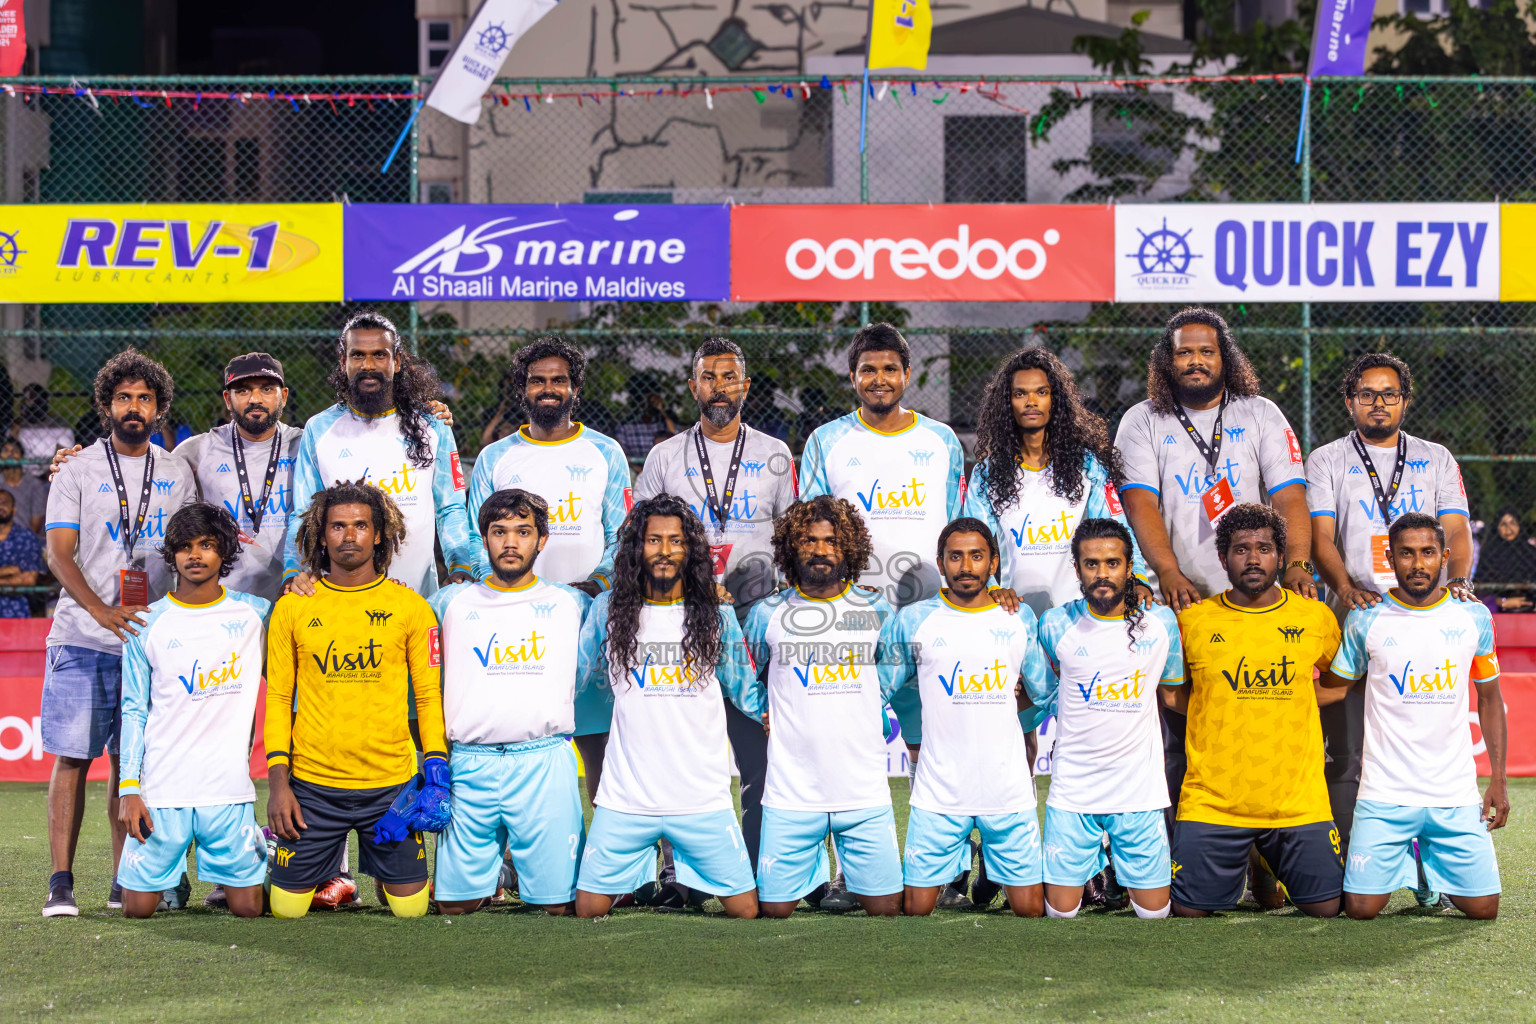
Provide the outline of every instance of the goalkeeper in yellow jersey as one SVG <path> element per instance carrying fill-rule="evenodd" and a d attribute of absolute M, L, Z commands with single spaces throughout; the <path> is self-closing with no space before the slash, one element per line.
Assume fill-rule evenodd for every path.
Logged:
<path fill-rule="evenodd" d="M 359 833 L 361 871 L 377 878 L 396 917 L 422 916 L 428 907 L 428 862 L 421 832 L 410 831 L 391 806 L 416 776 L 416 752 L 409 727 L 407 693 L 413 692 L 427 783 L 418 801 L 446 803 L 447 767 L 435 617 L 425 599 L 385 575 L 404 537 L 403 517 L 393 500 L 375 486 L 342 483 L 315 494 L 297 529 L 296 544 L 307 569 L 318 581 L 313 595 L 286 594 L 275 605 L 269 626 L 265 739 L 270 781 L 268 820 L 279 841 L 273 860 L 270 905 L 275 917 L 301 917 L 309 909 L 315 886 L 329 879 L 348 832 Z"/>

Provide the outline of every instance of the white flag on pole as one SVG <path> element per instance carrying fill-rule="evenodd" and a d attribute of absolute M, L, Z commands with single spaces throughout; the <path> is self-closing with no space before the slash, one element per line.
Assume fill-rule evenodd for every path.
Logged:
<path fill-rule="evenodd" d="M 557 5 L 558 0 L 483 0 L 450 57 L 443 65 L 428 94 L 425 104 L 465 124 L 476 124 L 481 114 L 481 100 L 493 81 L 512 46 L 541 18 Z"/>

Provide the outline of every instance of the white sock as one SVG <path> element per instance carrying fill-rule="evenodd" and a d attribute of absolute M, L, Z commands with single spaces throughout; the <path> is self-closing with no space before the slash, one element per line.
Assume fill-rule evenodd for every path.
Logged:
<path fill-rule="evenodd" d="M 1159 910 L 1147 910 L 1142 907 L 1132 898 L 1130 903 L 1138 918 L 1145 920 L 1157 919 L 1161 919 L 1169 917 L 1171 909 L 1171 901 Z"/>
<path fill-rule="evenodd" d="M 1071 919 L 1076 917 L 1081 907 L 1081 901 L 1069 912 L 1062 912 L 1055 909 L 1047 899 L 1045 902 L 1046 915 L 1051 918 L 1062 919 Z"/>

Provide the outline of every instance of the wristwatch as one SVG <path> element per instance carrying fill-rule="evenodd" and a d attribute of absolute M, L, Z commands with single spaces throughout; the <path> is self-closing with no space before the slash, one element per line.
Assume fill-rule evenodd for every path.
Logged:
<path fill-rule="evenodd" d="M 1452 578 L 1447 581 L 1447 586 L 1450 587 L 1459 585 L 1471 593 L 1475 595 L 1475 587 L 1470 579 L 1463 577 Z"/>
<path fill-rule="evenodd" d="M 1286 569 L 1299 567 L 1306 571 L 1309 576 L 1315 576 L 1315 568 L 1312 561 L 1301 559 L 1291 561 L 1286 565 Z"/>

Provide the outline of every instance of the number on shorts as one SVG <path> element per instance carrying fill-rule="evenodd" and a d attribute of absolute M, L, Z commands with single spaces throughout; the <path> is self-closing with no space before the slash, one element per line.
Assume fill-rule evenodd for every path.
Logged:
<path fill-rule="evenodd" d="M 568 839 L 570 844 L 570 859 L 576 860 L 579 843 L 579 835 L 574 833 L 569 835 Z"/>
<path fill-rule="evenodd" d="M 1341 853 L 1341 843 L 1340 834 L 1337 828 L 1332 828 L 1329 834 L 1332 845 L 1333 852 L 1337 855 Z"/>
<path fill-rule="evenodd" d="M 240 833 L 244 840 L 245 847 L 248 851 L 260 853 L 265 856 L 265 838 L 258 827 L 248 824 L 241 827 Z"/>

